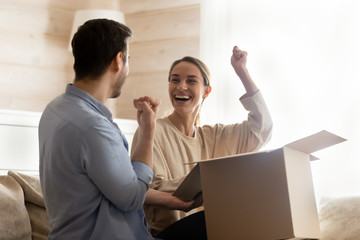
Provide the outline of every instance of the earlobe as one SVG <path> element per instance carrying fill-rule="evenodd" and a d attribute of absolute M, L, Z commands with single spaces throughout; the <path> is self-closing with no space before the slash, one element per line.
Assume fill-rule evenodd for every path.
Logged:
<path fill-rule="evenodd" d="M 122 52 L 118 52 L 118 54 L 116 56 L 117 62 L 119 66 L 121 64 L 123 60 L 122 59 L 122 55 L 123 53 Z"/>
<path fill-rule="evenodd" d="M 206 86 L 207 90 L 205 92 L 203 96 L 203 100 L 204 99 L 207 97 L 209 97 L 207 96 L 211 93 L 212 87 L 210 86 Z"/>
<path fill-rule="evenodd" d="M 123 53 L 122 52 L 118 52 L 117 57 L 119 60 L 122 60 L 122 55 Z"/>
<path fill-rule="evenodd" d="M 115 70 L 118 71 L 121 69 L 122 59 L 122 52 L 118 52 L 118 53 L 115 57 L 114 62 L 115 60 Z"/>

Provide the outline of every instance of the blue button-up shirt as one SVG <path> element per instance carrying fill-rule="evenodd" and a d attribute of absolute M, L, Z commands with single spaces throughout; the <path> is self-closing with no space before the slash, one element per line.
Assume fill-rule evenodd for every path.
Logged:
<path fill-rule="evenodd" d="M 118 127 L 112 120 L 112 116 L 109 110 L 101 103 L 84 91 L 69 84 L 65 93 L 56 98 L 47 106 L 42 115 L 39 126 L 40 170 L 40 177 L 43 194 L 52 229 L 48 239 L 107 239 L 136 239 L 143 240 L 152 238 L 147 228 L 142 207 L 146 193 L 152 180 L 153 173 L 150 167 L 140 162 L 131 162 L 128 152 L 128 143 Z"/>

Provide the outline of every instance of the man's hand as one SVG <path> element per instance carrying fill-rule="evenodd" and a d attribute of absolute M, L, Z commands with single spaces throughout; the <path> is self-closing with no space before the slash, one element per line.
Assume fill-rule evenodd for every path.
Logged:
<path fill-rule="evenodd" d="M 152 129 L 154 128 L 156 115 L 158 111 L 160 103 L 159 99 L 146 96 L 144 97 L 139 98 L 133 100 L 134 107 L 138 110 L 137 113 L 137 119 L 138 123 L 141 128 L 150 129 L 148 128 Z"/>
<path fill-rule="evenodd" d="M 153 164 L 152 160 L 153 156 L 153 143 L 155 131 L 156 119 L 156 114 L 157 114 L 160 102 L 157 98 L 147 97 L 142 97 L 134 100 L 133 102 L 134 106 L 137 110 L 137 120 L 139 125 L 140 135 L 141 136 L 136 146 L 132 156 L 132 161 L 137 161 L 142 162 L 146 164 L 152 168 Z"/>

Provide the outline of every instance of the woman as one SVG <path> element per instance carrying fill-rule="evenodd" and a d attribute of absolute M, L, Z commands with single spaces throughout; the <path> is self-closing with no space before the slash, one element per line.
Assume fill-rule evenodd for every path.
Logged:
<path fill-rule="evenodd" d="M 169 96 L 174 109 L 168 117 L 157 119 L 154 146 L 153 165 L 154 176 L 151 188 L 147 193 L 144 206 L 147 220 L 152 231 L 155 235 L 176 221 L 186 216 L 188 211 L 199 206 L 202 201 L 201 197 L 193 201 L 185 202 L 171 195 L 194 165 L 185 163 L 206 159 L 231 155 L 258 150 L 270 139 L 272 127 L 272 120 L 260 92 L 248 73 L 246 66 L 247 53 L 234 46 L 231 58 L 231 64 L 244 85 L 246 92 L 240 99 L 245 109 L 249 111 L 248 119 L 240 123 L 229 125 L 217 124 L 213 126 L 198 126 L 196 122 L 202 103 L 211 91 L 209 71 L 201 61 L 192 57 L 185 57 L 174 62 L 170 69 L 169 76 Z M 133 147 L 139 137 L 136 132 L 133 141 Z"/>

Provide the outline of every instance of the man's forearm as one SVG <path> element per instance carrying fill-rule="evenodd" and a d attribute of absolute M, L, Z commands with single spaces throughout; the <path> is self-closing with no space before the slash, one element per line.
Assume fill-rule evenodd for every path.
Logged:
<path fill-rule="evenodd" d="M 153 147 L 154 131 L 152 130 L 147 130 L 141 133 L 140 132 L 140 137 L 138 143 L 137 143 L 131 159 L 133 161 L 137 161 L 142 162 L 152 168 L 153 166 Z"/>

